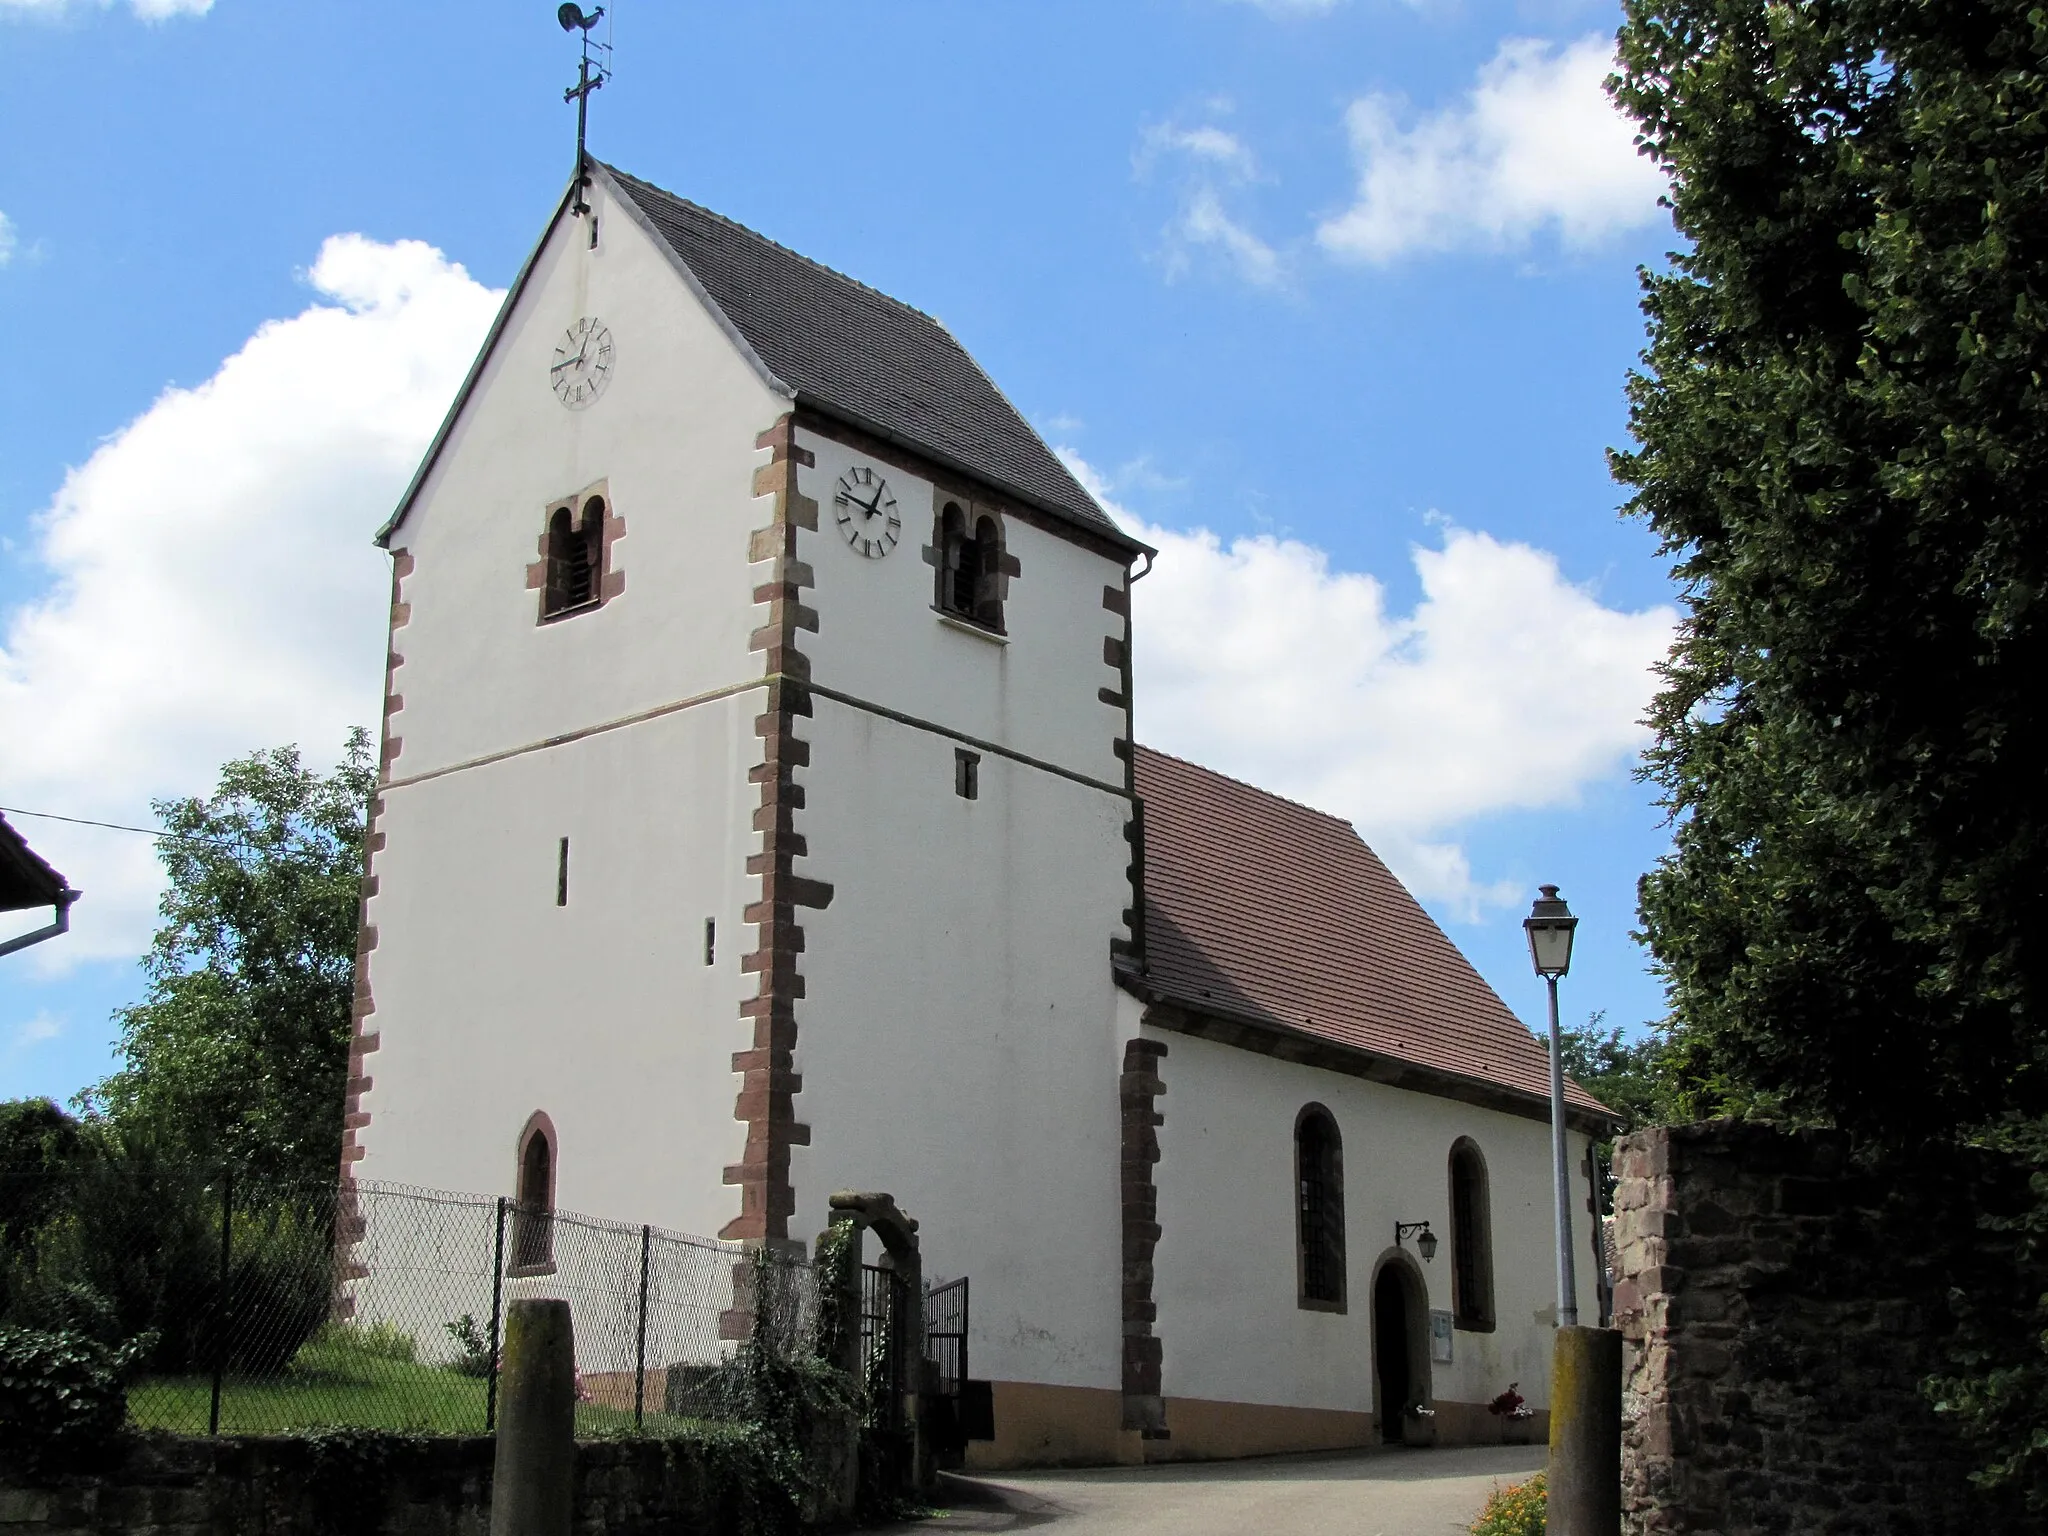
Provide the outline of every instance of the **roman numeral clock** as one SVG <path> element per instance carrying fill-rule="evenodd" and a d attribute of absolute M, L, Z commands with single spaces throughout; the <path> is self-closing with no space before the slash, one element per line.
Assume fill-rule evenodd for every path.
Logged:
<path fill-rule="evenodd" d="M 856 465 L 840 478 L 834 500 L 838 526 L 849 547 L 866 558 L 881 559 L 897 544 L 900 534 L 900 520 L 895 499 L 886 482 L 872 467 Z"/>
<path fill-rule="evenodd" d="M 549 372 L 550 384 L 558 400 L 570 410 L 579 410 L 593 403 L 604 390 L 610 379 L 614 356 L 614 344 L 610 328 L 596 317 L 580 317 L 572 322 L 555 348 Z"/>

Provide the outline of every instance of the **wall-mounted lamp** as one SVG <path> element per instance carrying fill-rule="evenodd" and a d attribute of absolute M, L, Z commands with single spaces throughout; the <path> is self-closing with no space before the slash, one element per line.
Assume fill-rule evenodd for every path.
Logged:
<path fill-rule="evenodd" d="M 1438 1240 L 1431 1230 L 1429 1221 L 1425 1220 L 1417 1222 L 1396 1222 L 1396 1243 L 1398 1248 L 1409 1235 L 1417 1234 L 1417 1247 L 1424 1261 L 1432 1261 L 1438 1246 Z"/>

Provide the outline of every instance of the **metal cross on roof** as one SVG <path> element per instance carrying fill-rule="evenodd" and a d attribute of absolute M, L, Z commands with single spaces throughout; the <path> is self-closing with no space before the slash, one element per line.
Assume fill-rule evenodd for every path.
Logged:
<path fill-rule="evenodd" d="M 572 0 L 567 0 L 558 8 L 558 21 L 564 32 L 581 32 L 581 54 L 578 83 L 564 91 L 564 102 L 575 101 L 578 110 L 576 151 L 579 176 L 572 215 L 584 216 L 591 211 L 583 194 L 590 181 L 585 169 L 588 102 L 591 93 L 601 88 L 610 75 L 611 43 L 592 43 L 591 30 L 607 13 L 600 5 L 587 14 Z M 593 47 L 601 57 L 593 59 Z"/>

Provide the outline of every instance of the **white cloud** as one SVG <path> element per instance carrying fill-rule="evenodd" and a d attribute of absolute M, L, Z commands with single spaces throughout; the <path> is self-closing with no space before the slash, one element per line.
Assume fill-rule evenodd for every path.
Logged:
<path fill-rule="evenodd" d="M 327 240 L 308 278 L 320 298 L 296 317 L 267 323 L 203 385 L 171 389 L 69 475 L 38 523 L 39 554 L 53 577 L 43 596 L 9 613 L 0 654 L 0 779 L 9 805 L 146 826 L 150 798 L 211 791 L 220 762 L 255 748 L 298 741 L 312 763 L 332 762 L 348 725 L 377 723 L 389 573 L 370 536 L 402 491 L 501 297 L 421 242 L 379 244 L 351 234 Z M 33 822 L 35 846 L 83 892 L 69 938 L 26 952 L 47 970 L 88 958 L 134 955 L 148 943 L 160 881 L 152 843 L 144 837 Z"/>
<path fill-rule="evenodd" d="M 9 1035 L 5 1054 L 12 1056 L 59 1037 L 65 1033 L 65 1022 L 45 1009 L 15 1026 Z"/>
<path fill-rule="evenodd" d="M 1665 188 L 1662 173 L 1635 152 L 1633 126 L 1612 104 L 1601 84 L 1613 66 L 1612 39 L 1596 33 L 1562 48 L 1536 39 L 1508 39 L 1481 71 L 1465 101 L 1401 128 L 1399 103 L 1383 94 L 1365 97 L 1352 104 L 1346 118 L 1360 179 L 1355 204 L 1319 226 L 1318 241 L 1335 257 L 1383 264 L 1416 251 L 1516 248 L 1551 227 L 1567 247 L 1582 247 L 1662 217 L 1656 200 Z"/>
<path fill-rule="evenodd" d="M 0 267 L 6 266 L 13 258 L 17 244 L 17 237 L 12 222 L 4 212 L 0 212 Z"/>
<path fill-rule="evenodd" d="M 1590 590 L 1570 583 L 1547 551 L 1449 526 L 1440 546 L 1412 551 L 1423 594 L 1410 613 L 1390 612 L 1384 585 L 1372 575 L 1334 570 L 1322 551 L 1295 539 L 1262 534 L 1225 543 L 1212 533 L 1150 527 L 1108 501 L 1101 477 L 1070 451 L 1061 456 L 1129 527 L 1161 550 L 1153 572 L 1135 588 L 1135 693 L 1142 741 L 1349 819 L 1418 894 L 1467 910 L 1519 898 L 1521 890 L 1475 877 L 1457 833 L 1480 816 L 1575 803 L 1585 788 L 1620 772 L 1648 738 L 1640 722 L 1655 686 L 1651 668 L 1668 650 L 1677 616 L 1668 606 L 1631 613 L 1607 607 Z M 1531 682 L 1540 657 L 1545 684 Z"/>
<path fill-rule="evenodd" d="M 1178 152 L 1212 163 L 1242 178 L 1248 178 L 1256 173 L 1255 158 L 1241 139 L 1224 129 L 1210 124 L 1183 129 L 1171 123 L 1149 126 L 1141 139 L 1140 164 L 1147 164 L 1163 153 Z"/>
<path fill-rule="evenodd" d="M 1212 123 L 1186 127 L 1166 122 L 1145 128 L 1133 160 L 1134 172 L 1143 179 L 1164 163 L 1177 170 L 1179 206 L 1163 231 L 1165 267 L 1170 279 L 1188 271 L 1197 250 L 1213 251 L 1240 279 L 1262 288 L 1284 287 L 1289 274 L 1283 255 L 1228 210 L 1223 192 L 1258 179 L 1259 170 L 1255 156 L 1240 137 Z M 1228 102 L 1214 104 L 1216 110 L 1228 111 Z"/>
<path fill-rule="evenodd" d="M 1218 249 L 1238 275 L 1255 286 L 1274 287 L 1283 284 L 1287 272 L 1278 252 L 1227 213 L 1217 192 L 1209 186 L 1194 190 L 1171 231 L 1188 244 Z"/>
<path fill-rule="evenodd" d="M 118 0 L 0 0 L 0 16 L 9 14 L 53 18 L 87 7 L 109 8 Z M 214 0 L 127 0 L 128 5 L 139 18 L 150 21 L 159 21 L 182 15 L 203 15 L 211 10 Z"/>

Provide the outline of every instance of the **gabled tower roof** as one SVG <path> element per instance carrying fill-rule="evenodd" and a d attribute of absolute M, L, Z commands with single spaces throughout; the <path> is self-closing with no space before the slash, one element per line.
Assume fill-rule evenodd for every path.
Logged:
<path fill-rule="evenodd" d="M 587 166 L 674 260 L 681 274 L 775 389 L 821 414 L 901 445 L 1134 555 L 1148 547 L 1120 530 L 948 330 L 929 315 L 810 260 L 720 215 L 593 159 Z M 383 543 L 401 522 L 435 461 L 534 265 L 530 256 L 413 482 L 377 538 Z M 555 218 L 560 220 L 572 200 L 566 196 Z"/>
<path fill-rule="evenodd" d="M 769 371 L 804 404 L 901 443 L 1096 532 L 1130 542 L 945 327 L 925 313 L 810 260 L 721 215 L 601 163 L 614 188 L 631 201 Z"/>

